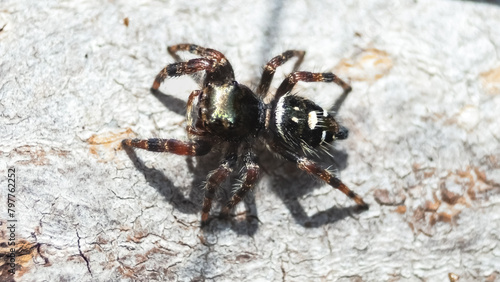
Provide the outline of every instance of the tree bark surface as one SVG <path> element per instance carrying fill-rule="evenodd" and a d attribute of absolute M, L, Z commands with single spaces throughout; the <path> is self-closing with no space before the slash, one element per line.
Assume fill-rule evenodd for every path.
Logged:
<path fill-rule="evenodd" d="M 500 277 L 500 7 L 496 1 L 260 1 L 242 4 L 235 1 L 46 1 L 2 0 L 0 16 L 0 106 L 1 230 L 2 256 L 0 280 L 31 281 L 157 281 L 445 281 L 455 276 L 464 281 L 497 281 Z M 351 201 L 340 192 L 298 171 L 295 165 L 276 158 L 263 148 L 258 149 L 262 169 L 261 180 L 229 220 L 218 219 L 220 200 L 213 206 L 211 223 L 203 232 L 199 226 L 205 176 L 218 165 L 221 152 L 217 150 L 204 157 L 195 158 L 140 150 L 126 151 L 120 146 L 121 139 L 158 137 L 185 139 L 185 102 L 191 90 L 200 89 L 191 77 L 167 79 L 156 96 L 148 92 L 158 71 L 175 60 L 168 55 L 167 46 L 182 43 L 192 43 L 222 51 L 234 67 L 237 81 L 255 89 L 266 61 L 288 49 L 307 51 L 301 70 L 335 73 L 352 85 L 353 90 L 344 100 L 339 86 L 323 83 L 299 83 L 293 91 L 337 112 L 338 119 L 350 130 L 348 139 L 337 143 L 319 160 L 369 203 L 369 211 L 358 212 Z M 8 253 L 9 219 L 16 219 L 16 275 L 9 275 Z M 8 210 L 7 168 L 15 168 L 16 182 L 14 216 Z M 239 167 L 217 194 L 222 201 L 227 198 L 240 173 Z M 270 91 L 274 90 L 294 65 L 290 63 L 279 69 Z M 194 58 L 183 52 L 181 59 Z"/>

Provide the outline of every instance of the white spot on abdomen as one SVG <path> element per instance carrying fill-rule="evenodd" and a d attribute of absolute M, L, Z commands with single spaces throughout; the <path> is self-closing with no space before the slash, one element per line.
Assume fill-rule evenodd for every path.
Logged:
<path fill-rule="evenodd" d="M 280 98 L 277 104 L 275 112 L 276 124 L 281 124 L 282 122 L 285 109 L 284 108 L 284 101 L 283 97 L 281 98 Z"/>
<path fill-rule="evenodd" d="M 285 112 L 284 105 L 284 99 L 286 96 L 279 98 L 275 111 L 275 123 L 279 133 L 280 133 L 281 136 L 284 136 L 284 133 L 282 128 L 283 118 Z"/>
<path fill-rule="evenodd" d="M 314 111 L 310 111 L 308 115 L 308 125 L 310 129 L 314 129 L 315 128 L 318 121 L 316 112 Z"/>

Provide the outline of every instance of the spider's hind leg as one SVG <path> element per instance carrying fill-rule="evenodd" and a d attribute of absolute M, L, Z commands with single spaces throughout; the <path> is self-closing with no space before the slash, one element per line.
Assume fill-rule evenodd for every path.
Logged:
<path fill-rule="evenodd" d="M 299 155 L 284 148 L 278 145 L 275 145 L 271 147 L 274 151 L 278 153 L 286 159 L 292 162 L 296 163 L 297 167 L 302 170 L 321 179 L 334 188 L 339 190 L 354 201 L 355 201 L 359 208 L 366 211 L 369 207 L 360 196 L 350 189 L 339 179 L 332 174 L 332 173 L 325 169 L 315 162 Z"/>

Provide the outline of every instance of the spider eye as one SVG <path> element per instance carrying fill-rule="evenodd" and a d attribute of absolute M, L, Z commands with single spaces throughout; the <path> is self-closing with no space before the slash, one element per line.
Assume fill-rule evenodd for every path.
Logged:
<path fill-rule="evenodd" d="M 233 85 L 237 85 L 239 83 L 237 81 L 233 80 L 232 83 Z"/>

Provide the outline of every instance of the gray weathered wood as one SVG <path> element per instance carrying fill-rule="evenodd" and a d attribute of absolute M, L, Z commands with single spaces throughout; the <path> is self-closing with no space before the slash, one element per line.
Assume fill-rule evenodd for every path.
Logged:
<path fill-rule="evenodd" d="M 458 275 L 462 281 L 492 281 L 500 279 L 500 27 L 500 6 L 491 3 L 450 1 L 255 1 L 251 4 L 232 1 L 31 1 L 7 0 L 0 3 L 0 49 L 0 147 L 1 179 L 6 179 L 6 167 L 16 167 L 17 180 L 16 204 L 18 253 L 16 281 L 112 281 L 116 280 L 303 281 L 360 281 L 415 280 L 447 281 L 449 272 Z M 223 51 L 233 65 L 238 81 L 255 87 L 265 61 L 287 49 L 307 50 L 302 70 L 332 71 L 351 82 L 354 89 L 341 106 L 338 116 L 350 130 L 350 138 L 333 147 L 334 160 L 326 156 L 325 165 L 333 164 L 343 181 L 370 203 L 370 211 L 355 213 L 348 198 L 301 173 L 292 165 L 265 152 L 260 159 L 265 171 L 253 194 L 246 202 L 252 216 L 245 222 L 242 204 L 234 221 L 213 220 L 206 233 L 200 233 L 199 224 L 203 179 L 217 164 L 217 152 L 201 159 L 136 151 L 137 159 L 120 149 L 119 140 L 132 136 L 184 138 L 184 103 L 190 91 L 197 87 L 189 77 L 166 82 L 160 89 L 170 96 L 154 96 L 148 92 L 157 71 L 172 61 L 165 47 L 186 41 Z M 339 99 L 340 89 L 333 85 L 301 84 L 295 90 L 327 108 Z M 2 184 L 1 224 L 6 224 L 6 184 Z M 292 63 L 278 72 L 279 79 L 292 68 Z M 3 265 L 0 280 L 9 278 Z M 8 233 L 2 228 L 1 241 L 7 240 Z"/>

